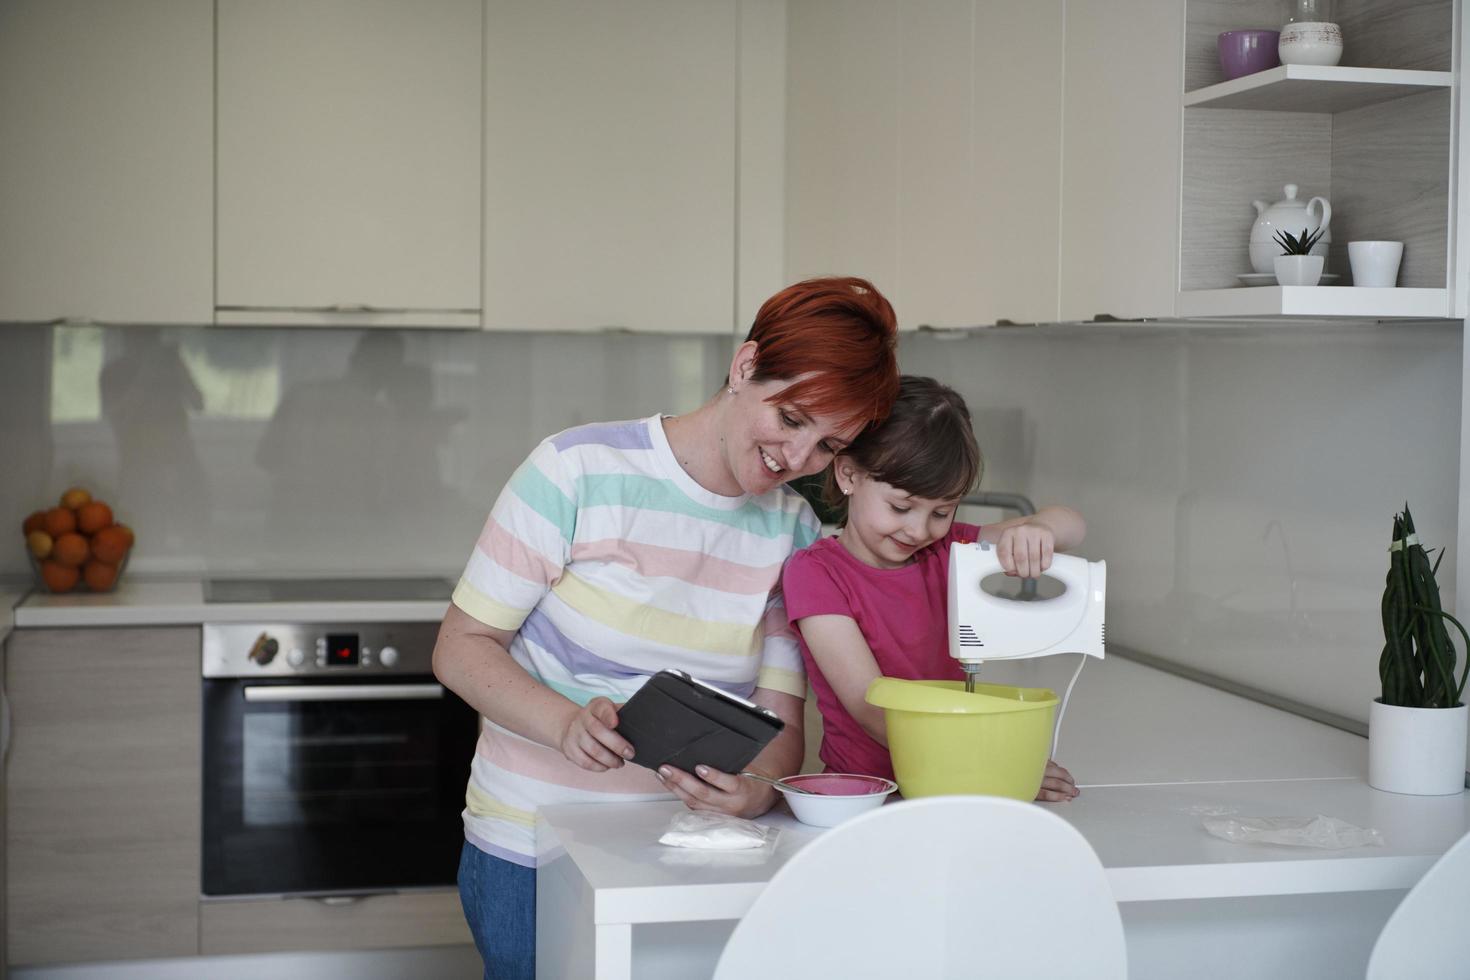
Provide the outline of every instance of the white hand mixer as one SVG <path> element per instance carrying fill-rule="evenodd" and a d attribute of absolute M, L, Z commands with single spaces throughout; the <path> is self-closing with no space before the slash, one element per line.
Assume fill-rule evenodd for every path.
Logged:
<path fill-rule="evenodd" d="M 1057 553 L 1045 575 L 1059 581 L 1066 590 L 1054 598 L 1025 600 L 998 596 L 983 590 L 983 580 L 1003 570 L 993 544 L 979 542 L 951 544 L 948 583 L 949 651 L 965 673 L 967 692 L 974 693 L 975 679 L 984 661 L 1027 659 L 1063 653 L 1082 653 L 1058 710 L 1052 746 L 1053 758 L 1066 702 L 1088 656 L 1104 658 L 1106 563 Z"/>

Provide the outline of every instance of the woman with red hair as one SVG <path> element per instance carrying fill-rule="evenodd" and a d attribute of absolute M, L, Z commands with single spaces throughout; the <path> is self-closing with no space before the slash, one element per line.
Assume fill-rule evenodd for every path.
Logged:
<path fill-rule="evenodd" d="M 784 560 L 819 536 L 813 510 L 786 482 L 822 471 L 858 434 L 886 417 L 898 392 L 895 318 L 890 304 L 869 282 L 851 277 L 799 282 L 766 301 L 733 357 L 724 388 L 689 414 L 577 426 L 542 441 L 502 490 L 455 591 L 434 652 L 435 675 L 483 715 L 467 790 L 459 892 L 489 978 L 531 978 L 535 969 L 535 810 L 545 804 L 680 799 L 691 808 L 748 817 L 765 813 L 777 799 L 770 786 L 698 765 L 695 772 L 629 766 L 633 748 L 617 732 L 618 708 L 658 670 L 673 667 L 775 711 L 787 726 L 746 769 L 777 778 L 797 772 L 803 756 L 802 708 L 806 685 L 799 651 L 777 589 Z"/>

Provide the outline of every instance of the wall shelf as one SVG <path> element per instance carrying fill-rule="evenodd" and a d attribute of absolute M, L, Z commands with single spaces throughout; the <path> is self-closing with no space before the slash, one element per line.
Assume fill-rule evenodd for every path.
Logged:
<path fill-rule="evenodd" d="M 1185 108 L 1220 108 L 1294 112 L 1337 113 L 1453 86 L 1452 72 L 1333 66 L 1284 65 L 1240 78 L 1207 86 L 1184 94 L 1182 104 Z"/>
<path fill-rule="evenodd" d="M 1430 288 L 1368 288 L 1336 286 L 1297 287 L 1242 287 L 1180 291 L 1177 301 L 1177 315 L 1181 317 L 1265 317 L 1274 316 L 1351 317 L 1375 319 L 1413 319 L 1449 317 L 1450 313 L 1449 290 Z"/>

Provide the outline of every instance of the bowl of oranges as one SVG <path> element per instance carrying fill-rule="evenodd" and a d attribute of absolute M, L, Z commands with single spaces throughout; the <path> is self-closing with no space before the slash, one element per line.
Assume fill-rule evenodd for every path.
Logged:
<path fill-rule="evenodd" d="M 133 530 L 117 522 L 109 504 L 94 498 L 87 489 L 72 487 L 62 495 L 57 506 L 32 513 L 23 523 L 26 548 L 39 588 L 51 593 L 66 593 L 74 591 L 109 592 L 114 590 L 125 569 L 134 538 Z"/>

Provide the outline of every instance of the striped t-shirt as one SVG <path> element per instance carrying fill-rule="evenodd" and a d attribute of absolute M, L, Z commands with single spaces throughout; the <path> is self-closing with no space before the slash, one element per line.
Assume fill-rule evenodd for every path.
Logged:
<path fill-rule="evenodd" d="M 516 632 L 508 651 L 534 678 L 580 705 L 599 695 L 621 704 L 660 669 L 675 668 L 746 698 L 758 687 L 805 697 L 803 662 L 778 593 L 784 559 L 817 538 L 820 526 L 806 501 L 783 485 L 761 496 L 724 497 L 701 488 L 680 466 L 668 444 L 659 415 L 643 420 L 584 425 L 544 440 L 513 475 L 495 504 L 452 598 L 456 606 L 485 625 Z M 670 796 L 652 771 L 631 764 L 602 774 L 576 767 L 556 749 L 532 742 L 484 718 L 467 788 L 464 820 L 468 841 L 488 853 L 528 867 L 536 865 L 535 812 L 540 805 L 666 799 Z"/>

